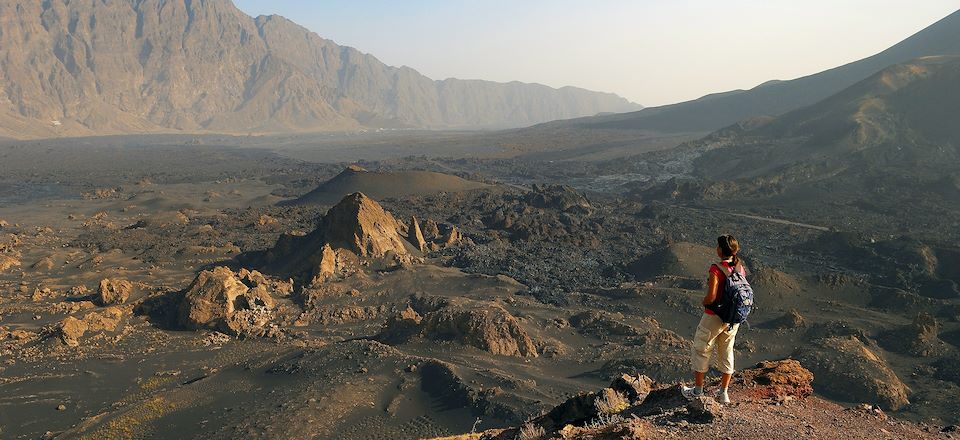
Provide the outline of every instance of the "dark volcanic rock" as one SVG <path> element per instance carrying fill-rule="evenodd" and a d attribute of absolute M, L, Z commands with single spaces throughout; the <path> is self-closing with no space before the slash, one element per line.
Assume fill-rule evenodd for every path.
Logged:
<path fill-rule="evenodd" d="M 926 313 L 919 313 L 910 324 L 883 333 L 879 339 L 881 344 L 886 348 L 892 351 L 899 352 L 919 357 L 932 357 L 942 355 L 947 349 L 946 344 L 939 337 L 940 324 L 934 316 Z"/>
<path fill-rule="evenodd" d="M 687 406 L 691 418 L 697 422 L 706 423 L 710 423 L 724 416 L 723 406 L 712 397 L 703 396 L 691 399 Z"/>

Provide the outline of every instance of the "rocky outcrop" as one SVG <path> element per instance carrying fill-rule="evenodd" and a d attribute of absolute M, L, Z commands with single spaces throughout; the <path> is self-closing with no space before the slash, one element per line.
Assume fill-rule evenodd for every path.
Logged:
<path fill-rule="evenodd" d="M 543 186 L 535 185 L 533 191 L 512 197 L 505 197 L 503 201 L 488 211 L 482 220 L 488 228 L 507 232 L 512 240 L 522 241 L 547 239 L 552 240 L 562 240 L 583 246 L 595 246 L 597 242 L 597 234 L 603 226 L 592 218 L 593 209 L 588 200 L 568 186 Z"/>
<path fill-rule="evenodd" d="M 227 0 L 157 0 L 96 2 L 13 0 L 0 3 L 0 20 L 5 26 L 0 38 L 0 79 L 17 87 L 0 89 L 0 137 L 37 137 L 166 131 L 210 131 L 238 133 L 296 131 L 346 130 L 364 127 L 515 127 L 605 112 L 637 110 L 641 107 L 615 95 L 568 87 L 556 89 L 540 85 L 450 79 L 434 81 L 409 68 L 386 66 L 374 57 L 329 41 L 280 16 L 249 17 Z"/>
<path fill-rule="evenodd" d="M 62 342 L 69 346 L 74 347 L 79 346 L 79 340 L 87 330 L 87 326 L 85 322 L 72 316 L 70 316 L 61 321 L 59 328 L 59 336 Z"/>
<path fill-rule="evenodd" d="M 741 371 L 740 376 L 744 386 L 753 398 L 763 398 L 786 399 L 787 397 L 800 399 L 805 398 L 813 394 L 812 383 L 814 379 L 813 373 L 802 366 L 799 361 L 791 359 L 775 361 L 763 361 L 750 368 Z"/>
<path fill-rule="evenodd" d="M 710 396 L 687 398 L 682 395 L 680 384 L 653 384 L 650 391 L 641 400 L 624 403 L 623 394 L 615 388 L 619 379 L 610 387 L 594 392 L 581 393 L 562 402 L 552 409 L 517 426 L 433 440 L 498 440 L 533 439 L 548 440 L 599 439 L 612 440 L 658 438 L 725 438 L 761 439 L 787 437 L 809 438 L 811 432 L 844 439 L 864 438 L 864 433 L 877 433 L 886 438 L 943 438 L 944 433 L 953 432 L 954 427 L 940 428 L 929 425 L 889 420 L 882 410 L 869 404 L 847 409 L 804 393 L 773 396 L 782 398 L 770 399 L 770 395 L 754 393 L 758 389 L 771 390 L 770 385 L 758 385 L 758 381 L 785 386 L 781 391 L 808 389 L 813 375 L 796 361 L 788 360 L 763 362 L 743 372 L 750 382 L 742 385 L 737 380 L 731 385 L 730 392 L 733 405 L 723 405 Z"/>
<path fill-rule="evenodd" d="M 380 340 L 395 344 L 404 342 L 413 337 L 421 337 L 441 341 L 454 341 L 500 355 L 526 357 L 537 357 L 538 353 L 533 340 L 515 317 L 502 307 L 494 303 L 472 301 L 460 298 L 454 299 L 431 297 L 415 297 L 411 306 L 392 317 L 386 322 L 378 336 Z"/>
<path fill-rule="evenodd" d="M 830 336 L 815 342 L 817 346 L 810 348 L 801 348 L 795 355 L 821 382 L 832 386 L 818 389 L 825 395 L 851 402 L 877 403 L 886 408 L 896 411 L 909 403 L 908 396 L 910 390 L 879 356 L 859 339 L 855 336 Z"/>
<path fill-rule="evenodd" d="M 569 186 L 565 185 L 540 185 L 534 184 L 531 192 L 525 195 L 524 200 L 529 204 L 535 207 L 543 209 L 553 209 L 566 212 L 589 215 L 594 209 L 587 198 Z"/>
<path fill-rule="evenodd" d="M 117 305 L 125 303 L 129 298 L 133 290 L 133 284 L 129 281 L 121 279 L 104 279 L 100 281 L 98 290 L 95 299 L 96 303 L 101 306 Z"/>
<path fill-rule="evenodd" d="M 6 255 L 0 254 L 0 272 L 4 272 L 14 267 L 17 267 L 21 265 L 21 261 L 18 259 L 10 255 Z"/>
<path fill-rule="evenodd" d="M 611 389 L 621 394 L 631 401 L 632 404 L 639 404 L 644 400 L 653 388 L 654 381 L 648 377 L 643 375 L 633 375 L 624 373 L 619 377 L 613 380 L 610 386 Z"/>
<path fill-rule="evenodd" d="M 399 233 L 400 226 L 394 217 L 382 208 L 380 204 L 361 193 L 354 193 L 346 197 L 339 203 L 328 211 L 324 217 L 320 230 L 326 242 L 336 248 L 342 248 L 350 250 L 362 257 L 383 257 L 388 251 L 399 255 L 406 254 L 407 250 Z"/>
<path fill-rule="evenodd" d="M 425 252 L 427 249 L 427 244 L 416 216 L 412 216 L 410 222 L 407 235 L 408 237 L 408 241 L 421 252 Z"/>
<path fill-rule="evenodd" d="M 275 302 L 267 288 L 261 285 L 251 288 L 244 284 L 236 273 L 225 267 L 217 267 L 211 270 L 201 272 L 184 293 L 178 308 L 178 321 L 181 326 L 190 329 L 211 329 L 242 336 L 263 336 L 270 330 L 268 326 L 273 317 Z"/>
<path fill-rule="evenodd" d="M 413 248 L 400 234 L 401 226 L 393 216 L 374 200 L 361 193 L 355 193 L 345 197 L 325 214 L 314 231 L 304 236 L 282 235 L 275 246 L 265 253 L 264 266 L 274 273 L 282 273 L 304 277 L 308 285 L 318 285 L 330 279 L 346 276 L 357 271 L 362 266 L 367 266 L 374 261 L 378 262 L 375 268 L 396 268 L 414 261 Z"/>
<path fill-rule="evenodd" d="M 324 244 L 320 252 L 320 260 L 317 266 L 312 280 L 311 285 L 317 285 L 337 276 L 343 272 L 342 265 L 338 261 L 338 256 L 335 251 L 331 248 L 329 244 Z"/>
<path fill-rule="evenodd" d="M 81 318 L 69 316 L 62 320 L 56 328 L 56 334 L 64 344 L 73 347 L 79 346 L 81 338 L 88 333 L 111 332 L 116 331 L 126 314 L 123 309 L 116 307 L 109 307 L 101 311 L 90 312 Z"/>
<path fill-rule="evenodd" d="M 879 339 L 880 343 L 889 350 L 918 357 L 933 357 L 941 355 L 947 351 L 947 345 L 939 338 L 940 324 L 935 317 L 927 313 L 921 313 L 916 315 L 910 324 L 893 329 L 883 333 Z"/>

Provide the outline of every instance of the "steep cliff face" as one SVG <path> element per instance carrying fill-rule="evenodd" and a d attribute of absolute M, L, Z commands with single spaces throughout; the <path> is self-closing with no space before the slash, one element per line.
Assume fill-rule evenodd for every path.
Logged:
<path fill-rule="evenodd" d="M 640 107 L 617 96 L 572 88 L 555 89 L 535 84 L 453 80 L 434 81 L 409 68 L 388 67 L 374 57 L 324 39 L 286 19 L 278 16 L 249 17 L 227 0 L 10 0 L 0 3 L 0 136 L 31 137 L 182 130 L 238 133 L 353 129 L 363 127 L 418 127 L 431 128 L 520 126 L 555 119 L 595 114 L 599 112 L 635 110 Z"/>

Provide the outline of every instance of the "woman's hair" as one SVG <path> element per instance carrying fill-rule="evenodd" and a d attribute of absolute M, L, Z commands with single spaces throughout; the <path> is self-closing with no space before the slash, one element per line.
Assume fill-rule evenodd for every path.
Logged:
<path fill-rule="evenodd" d="M 732 257 L 732 262 L 734 269 L 740 265 L 741 261 L 737 254 L 740 250 L 740 246 L 737 240 L 733 235 L 720 235 L 717 240 L 723 258 L 728 258 Z"/>

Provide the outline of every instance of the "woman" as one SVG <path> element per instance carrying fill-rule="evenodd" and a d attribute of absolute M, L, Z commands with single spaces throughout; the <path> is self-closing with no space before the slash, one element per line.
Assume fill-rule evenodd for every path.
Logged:
<path fill-rule="evenodd" d="M 730 403 L 728 389 L 734 370 L 734 357 L 733 348 L 739 324 L 730 325 L 725 323 L 711 310 L 711 306 L 719 303 L 722 297 L 726 278 L 734 270 L 745 276 L 745 270 L 737 254 L 741 248 L 738 242 L 731 234 L 718 237 L 716 252 L 721 261 L 710 266 L 709 279 L 706 295 L 703 300 L 704 312 L 695 333 L 691 359 L 692 368 L 694 372 L 695 387 L 683 387 L 684 396 L 697 397 L 704 395 L 704 383 L 705 375 L 708 370 L 711 353 L 715 347 L 717 354 L 716 365 L 721 374 L 721 388 L 718 394 L 719 401 L 725 404 Z"/>

